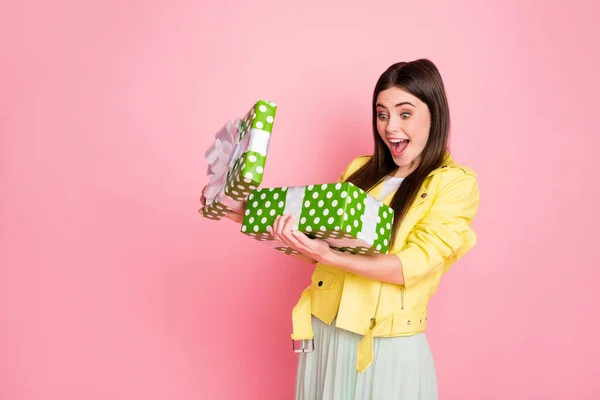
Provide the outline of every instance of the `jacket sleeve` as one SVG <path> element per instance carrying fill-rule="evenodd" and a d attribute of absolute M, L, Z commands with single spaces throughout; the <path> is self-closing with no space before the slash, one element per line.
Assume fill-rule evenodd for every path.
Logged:
<path fill-rule="evenodd" d="M 405 246 L 395 253 L 402 263 L 404 280 L 404 286 L 408 288 L 416 284 L 425 276 L 435 269 L 446 266 L 446 261 L 451 260 L 455 261 L 467 253 L 476 243 L 476 235 L 471 226 L 479 205 L 479 191 L 477 181 L 474 173 L 469 173 L 459 170 L 459 177 L 455 175 L 449 179 L 443 179 L 448 183 L 441 183 L 430 209 L 424 217 L 417 223 L 409 234 Z"/>
<path fill-rule="evenodd" d="M 343 172 L 338 179 L 337 183 L 345 182 L 348 177 L 357 170 L 365 164 L 370 158 L 370 156 L 363 155 L 355 158 L 349 163 Z"/>

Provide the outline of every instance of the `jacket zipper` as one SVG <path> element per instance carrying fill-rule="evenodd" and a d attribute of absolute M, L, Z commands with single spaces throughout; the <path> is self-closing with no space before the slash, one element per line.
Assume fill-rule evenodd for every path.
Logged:
<path fill-rule="evenodd" d="M 374 315 L 371 319 L 370 329 L 372 329 L 376 326 L 377 322 L 376 317 L 377 315 L 380 302 L 383 285 L 381 281 L 379 291 L 378 298 L 376 306 L 374 313 Z M 405 289 L 401 287 L 401 309 L 404 310 L 405 298 Z M 378 186 L 383 181 L 385 177 L 384 176 L 373 188 Z M 439 168 L 430 173 L 428 176 L 433 175 L 434 172 L 438 172 Z"/>
<path fill-rule="evenodd" d="M 376 305 L 375 312 L 374 310 L 374 315 L 371 319 L 371 322 L 370 329 L 372 329 L 376 326 L 377 322 L 376 317 L 377 316 L 382 292 L 383 284 L 381 281 L 379 290 L 378 299 Z M 401 287 L 401 309 L 404 310 L 405 300 L 405 289 Z"/>
<path fill-rule="evenodd" d="M 378 313 L 378 310 L 380 302 L 383 285 L 382 281 L 381 283 L 380 281 L 380 286 L 378 295 L 378 299 L 376 305 L 376 306 L 373 317 L 371 319 L 371 324 L 370 328 L 372 329 L 376 326 L 377 322 L 376 317 Z"/>

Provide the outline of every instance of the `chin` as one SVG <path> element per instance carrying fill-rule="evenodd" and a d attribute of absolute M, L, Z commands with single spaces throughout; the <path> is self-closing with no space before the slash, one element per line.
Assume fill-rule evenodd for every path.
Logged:
<path fill-rule="evenodd" d="M 408 158 L 404 156 L 400 157 L 393 158 L 395 163 L 398 167 L 407 167 L 413 164 L 414 160 Z"/>
<path fill-rule="evenodd" d="M 403 156 L 394 158 L 394 161 L 397 166 L 402 169 L 413 169 L 418 162 L 419 161 L 415 158 L 404 155 Z"/>

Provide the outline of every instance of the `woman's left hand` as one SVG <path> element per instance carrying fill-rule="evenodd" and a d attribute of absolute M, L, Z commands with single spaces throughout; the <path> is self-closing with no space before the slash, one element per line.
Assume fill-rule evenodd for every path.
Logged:
<path fill-rule="evenodd" d="M 322 263 L 328 263 L 329 258 L 334 254 L 328 243 L 320 239 L 311 239 L 301 232 L 292 228 L 294 224 L 294 216 L 289 214 L 277 217 L 272 227 L 268 228 L 273 238 L 308 257 Z"/>

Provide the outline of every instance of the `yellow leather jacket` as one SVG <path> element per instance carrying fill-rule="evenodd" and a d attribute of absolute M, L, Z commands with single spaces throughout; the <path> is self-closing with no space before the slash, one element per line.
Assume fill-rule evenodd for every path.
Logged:
<path fill-rule="evenodd" d="M 475 173 L 471 169 L 456 164 L 451 156 L 447 154 L 443 165 L 429 174 L 397 231 L 395 245 L 388 253 L 398 256 L 403 266 L 404 285 L 391 284 L 365 278 L 329 265 L 317 264 L 314 271 L 311 284 L 305 289 L 292 312 L 293 340 L 309 340 L 313 338 L 311 314 L 330 325 L 335 319 L 335 326 L 364 336 L 358 347 L 357 370 L 362 373 L 371 364 L 373 357 L 373 337 L 387 337 L 409 335 L 424 331 L 427 324 L 428 301 L 435 292 L 442 276 L 456 261 L 467 253 L 476 243 L 476 236 L 471 226 L 479 205 L 479 191 Z M 343 181 L 368 160 L 370 156 L 361 156 L 351 162 L 342 176 Z M 378 198 L 382 187 L 381 183 L 368 193 Z M 382 201 L 388 205 L 393 197 L 392 193 Z"/>

